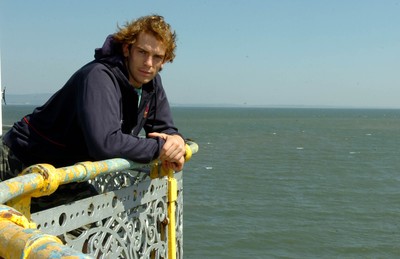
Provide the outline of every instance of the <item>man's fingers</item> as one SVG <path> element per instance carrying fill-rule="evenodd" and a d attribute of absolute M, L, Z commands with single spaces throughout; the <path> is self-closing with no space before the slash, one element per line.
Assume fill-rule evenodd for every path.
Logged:
<path fill-rule="evenodd" d="M 159 137 L 165 140 L 167 140 L 168 135 L 164 133 L 152 132 L 147 135 L 152 138 Z"/>
<path fill-rule="evenodd" d="M 148 134 L 149 137 L 159 137 L 165 140 L 165 142 L 161 150 L 159 157 L 162 161 L 167 161 L 171 163 L 176 163 L 177 165 L 176 166 L 168 165 L 169 168 L 175 167 L 177 169 L 181 170 L 183 166 L 184 161 L 185 149 L 185 143 L 182 137 L 178 135 L 170 135 L 163 133 L 153 132 Z"/>
<path fill-rule="evenodd" d="M 166 160 L 162 161 L 162 166 L 167 169 L 172 169 L 172 170 L 177 172 L 182 170 L 184 165 L 184 160 L 182 157 L 181 161 L 177 162 L 173 162 L 167 161 Z"/>

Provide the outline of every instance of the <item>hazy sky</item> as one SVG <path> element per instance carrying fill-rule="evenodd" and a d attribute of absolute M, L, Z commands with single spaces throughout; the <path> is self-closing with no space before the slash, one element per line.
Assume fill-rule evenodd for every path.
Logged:
<path fill-rule="evenodd" d="M 2 84 L 9 94 L 36 93 L 55 93 L 78 68 L 93 59 L 94 49 L 101 46 L 106 36 L 116 31 L 117 26 L 140 16 L 155 13 L 163 15 L 176 31 L 178 36 L 177 56 L 174 63 L 166 65 L 162 73 L 163 82 L 171 103 L 180 104 L 207 104 L 288 105 L 366 107 L 400 107 L 400 0 L 302 0 L 141 0 L 96 1 L 82 0 L 40 0 L 34 1 L 0 0 L 1 29 L 0 33 Z"/>

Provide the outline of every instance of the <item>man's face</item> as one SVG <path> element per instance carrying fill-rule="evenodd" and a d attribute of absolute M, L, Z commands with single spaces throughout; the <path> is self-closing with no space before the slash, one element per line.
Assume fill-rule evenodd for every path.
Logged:
<path fill-rule="evenodd" d="M 129 81 L 134 87 L 139 88 L 144 84 L 152 80 L 162 67 L 164 63 L 164 59 L 166 50 L 164 44 L 151 34 L 143 32 L 138 35 L 137 41 L 133 45 L 123 44 L 123 53 L 126 59 L 126 63 L 129 75 Z"/>

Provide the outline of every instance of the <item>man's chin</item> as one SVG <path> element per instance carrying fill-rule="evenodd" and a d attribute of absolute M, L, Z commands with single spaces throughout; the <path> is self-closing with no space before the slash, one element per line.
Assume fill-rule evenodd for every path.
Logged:
<path fill-rule="evenodd" d="M 154 77 L 150 78 L 146 78 L 141 80 L 141 83 L 142 85 L 150 82 Z"/>

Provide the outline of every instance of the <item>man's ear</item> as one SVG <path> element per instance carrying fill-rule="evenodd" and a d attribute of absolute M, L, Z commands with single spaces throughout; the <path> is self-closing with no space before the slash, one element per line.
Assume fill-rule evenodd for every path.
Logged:
<path fill-rule="evenodd" d="M 130 48 L 131 45 L 126 43 L 125 42 L 122 46 L 122 49 L 124 57 L 128 57 L 129 56 Z"/>

